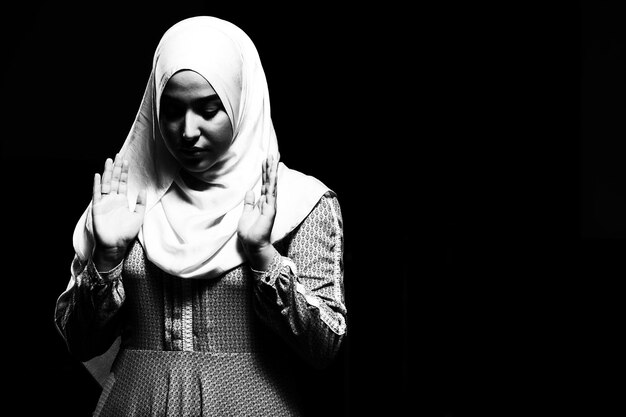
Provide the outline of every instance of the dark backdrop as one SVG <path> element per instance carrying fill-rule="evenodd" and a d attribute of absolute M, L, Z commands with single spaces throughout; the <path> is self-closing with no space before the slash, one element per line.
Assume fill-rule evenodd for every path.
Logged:
<path fill-rule="evenodd" d="M 583 1 L 581 7 L 582 26 L 581 63 L 580 197 L 580 224 L 581 238 L 578 263 L 580 269 L 576 286 L 584 296 L 575 297 L 573 305 L 577 307 L 573 346 L 581 346 L 579 360 L 572 360 L 571 364 L 580 363 L 575 367 L 577 375 L 584 375 L 584 398 L 589 401 L 591 413 L 608 414 L 610 410 L 624 411 L 617 377 L 625 372 L 622 353 L 626 347 L 618 331 L 623 327 L 624 305 L 624 286 L 626 243 L 626 165 L 623 160 L 626 153 L 626 27 L 624 20 L 626 9 L 623 2 L 611 1 Z"/>
<path fill-rule="evenodd" d="M 117 151 L 125 139 L 139 105 L 150 71 L 152 55 L 163 32 L 182 18 L 206 13 L 232 21 L 248 33 L 258 48 L 269 83 L 273 117 L 283 161 L 291 167 L 319 178 L 337 192 L 345 220 L 345 274 L 350 333 L 336 363 L 326 372 L 311 374 L 310 387 L 329 400 L 329 410 L 336 409 L 338 415 L 355 415 L 361 409 L 401 411 L 407 372 L 406 238 L 400 232 L 406 206 L 398 207 L 401 162 L 395 155 L 400 117 L 393 115 L 398 85 L 404 88 L 406 69 L 385 70 L 386 65 L 395 66 L 397 46 L 389 42 L 387 15 L 367 8 L 341 11 L 319 3 L 285 6 L 216 5 L 212 2 L 186 2 L 160 9 L 148 1 L 140 12 L 135 3 L 98 2 L 75 6 L 49 2 L 17 5 L 3 14 L 6 53 L 2 66 L 3 127 L 2 172 L 7 180 L 3 206 L 7 214 L 5 272 L 11 283 L 7 286 L 8 330 L 3 337 L 12 362 L 8 401 L 30 414 L 89 415 L 100 392 L 86 371 L 67 352 L 53 325 L 54 303 L 67 284 L 73 252 L 71 241 L 74 226 L 89 200 L 93 173 L 101 171 L 104 159 Z M 392 208 L 399 208 L 395 218 L 388 217 Z M 398 79 L 380 81 L 392 75 Z"/>
<path fill-rule="evenodd" d="M 68 281 L 73 227 L 89 199 L 92 176 L 123 142 L 135 114 L 149 74 L 152 52 L 164 30 L 183 17 L 207 13 L 233 21 L 248 32 L 258 47 L 269 83 L 273 117 L 284 163 L 321 179 L 338 193 L 345 221 L 345 276 L 350 332 L 336 364 L 314 381 L 335 391 L 334 402 L 344 415 L 423 415 L 427 416 L 504 415 L 556 415 L 570 409 L 600 412 L 611 403 L 615 390 L 605 369 L 622 370 L 613 359 L 620 346 L 612 330 L 618 324 L 620 267 L 624 233 L 621 154 L 624 129 L 624 43 L 618 2 L 580 2 L 477 5 L 461 2 L 408 8 L 389 3 L 337 9 L 338 4 L 304 3 L 297 6 L 229 6 L 197 1 L 142 13 L 109 2 L 70 7 L 54 3 L 38 6 L 24 4 L 3 13 L 5 47 L 2 83 L 2 169 L 5 217 L 5 345 L 11 368 L 8 401 L 30 411 L 88 415 L 99 393 L 87 373 L 68 355 L 52 323 L 54 302 Z"/>

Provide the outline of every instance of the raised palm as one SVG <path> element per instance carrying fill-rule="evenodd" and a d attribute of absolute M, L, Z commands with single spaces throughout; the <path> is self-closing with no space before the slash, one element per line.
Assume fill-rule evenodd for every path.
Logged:
<path fill-rule="evenodd" d="M 244 201 L 244 209 L 238 225 L 238 236 L 242 243 L 244 248 L 248 253 L 257 251 L 271 244 L 270 237 L 276 213 L 277 162 L 271 156 L 262 164 L 262 181 L 261 196 L 255 204 L 255 199 L 254 192 L 250 190 L 246 193 Z"/>
<path fill-rule="evenodd" d="M 93 189 L 92 214 L 94 234 L 96 241 L 96 248 L 103 250 L 114 250 L 123 253 L 129 244 L 137 235 L 142 224 L 145 212 L 145 191 L 140 191 L 134 211 L 130 210 L 127 198 L 127 186 L 129 166 L 128 161 L 123 161 L 118 154 L 113 162 L 110 157 L 106 160 L 103 175 L 95 174 Z"/>

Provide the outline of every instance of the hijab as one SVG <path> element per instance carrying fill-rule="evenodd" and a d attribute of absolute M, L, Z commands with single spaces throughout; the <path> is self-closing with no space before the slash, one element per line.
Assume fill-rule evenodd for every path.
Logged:
<path fill-rule="evenodd" d="M 134 123 L 119 153 L 130 162 L 128 201 L 132 211 L 140 189 L 147 189 L 146 215 L 138 236 L 148 259 L 169 274 L 183 278 L 214 278 L 243 263 L 245 259 L 237 237 L 237 225 L 242 213 L 245 192 L 251 188 L 260 197 L 262 164 L 269 155 L 279 159 L 277 139 L 271 118 L 268 86 L 258 53 L 250 38 L 238 27 L 224 20 L 207 16 L 199 16 L 180 21 L 165 32 L 156 49 L 150 78 Z M 200 174 L 200 179 L 209 185 L 206 190 L 198 191 L 187 186 L 180 176 L 178 164 L 165 146 L 158 122 L 161 95 L 170 77 L 181 70 L 192 70 L 203 76 L 216 91 L 232 124 L 233 138 L 228 151 L 213 167 Z M 294 229 L 305 218 L 328 188 L 317 179 L 290 169 L 280 162 L 278 172 L 277 197 L 277 213 L 271 235 L 272 242 L 279 240 Z M 74 232 L 74 247 L 79 258 L 87 260 L 93 251 L 94 242 L 90 216 L 91 211 L 89 206 Z"/>
<path fill-rule="evenodd" d="M 120 156 L 129 161 L 128 195 L 129 209 L 133 211 L 140 189 L 147 190 L 145 218 L 138 237 L 147 258 L 168 274 L 185 279 L 212 279 L 246 262 L 238 241 L 237 227 L 243 208 L 245 192 L 252 188 L 256 198 L 260 197 L 262 164 L 267 157 L 279 158 L 277 139 L 271 117 L 268 85 L 257 50 L 250 38 L 239 28 L 230 22 L 210 16 L 197 16 L 180 21 L 166 31 L 158 44 L 153 57 L 151 73 L 139 108 L 130 130 L 120 150 Z M 208 186 L 202 191 L 191 189 L 181 178 L 179 165 L 165 146 L 158 122 L 160 97 L 170 77 L 181 70 L 192 70 L 204 77 L 217 93 L 231 122 L 234 134 L 229 149 L 218 163 L 199 176 Z M 271 234 L 272 243 L 280 240 L 300 224 L 329 189 L 317 179 L 289 168 L 281 161 L 278 168 L 276 217 Z M 73 241 L 76 257 L 71 269 L 71 278 L 64 296 L 76 282 L 76 278 L 93 254 L 94 241 L 90 203 L 75 226 Z M 101 356 L 83 363 L 101 384 L 117 351 L 118 339 L 112 348 Z"/>

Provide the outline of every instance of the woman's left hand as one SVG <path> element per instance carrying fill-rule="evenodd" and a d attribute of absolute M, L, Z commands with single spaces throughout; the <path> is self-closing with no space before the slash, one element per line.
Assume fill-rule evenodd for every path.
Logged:
<path fill-rule="evenodd" d="M 272 155 L 264 161 L 262 167 L 262 182 L 261 195 L 256 204 L 253 190 L 246 191 L 243 212 L 238 225 L 238 236 L 242 244 L 245 253 L 253 269 L 263 271 L 268 269 L 276 250 L 271 243 L 270 237 L 276 213 L 276 197 L 278 160 L 274 161 Z"/>

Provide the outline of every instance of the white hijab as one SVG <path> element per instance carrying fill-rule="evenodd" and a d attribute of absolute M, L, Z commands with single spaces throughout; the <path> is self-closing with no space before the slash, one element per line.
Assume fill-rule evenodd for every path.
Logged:
<path fill-rule="evenodd" d="M 169 274 L 183 278 L 214 278 L 244 262 L 243 254 L 237 240 L 237 225 L 242 212 L 245 192 L 253 188 L 258 199 L 261 188 L 261 168 L 263 160 L 271 155 L 278 160 L 279 151 L 270 113 L 269 93 L 265 76 L 257 50 L 247 35 L 232 23 L 213 17 L 201 16 L 186 19 L 174 25 L 163 36 L 155 52 L 151 76 L 135 121 L 120 153 L 130 164 L 128 199 L 132 210 L 140 188 L 147 188 L 147 209 L 143 225 L 138 236 L 148 259 Z M 202 174 L 202 180 L 211 185 L 207 190 L 197 191 L 190 188 L 178 177 L 179 166 L 164 145 L 157 118 L 161 94 L 171 76 L 180 70 L 192 70 L 203 76 L 218 94 L 231 121 L 234 135 L 230 148 L 218 163 Z M 316 179 L 287 168 L 282 162 L 278 169 L 277 214 L 271 236 L 271 241 L 277 241 L 293 230 L 308 214 L 328 188 Z M 87 259 L 94 249 L 89 206 L 74 233 L 74 247 L 80 258 Z"/>
<path fill-rule="evenodd" d="M 147 207 L 144 222 L 138 236 L 148 259 L 169 274 L 183 278 L 215 278 L 246 261 L 237 240 L 237 225 L 242 212 L 245 192 L 253 188 L 256 198 L 260 196 L 262 163 L 267 156 L 279 157 L 277 141 L 271 118 L 268 86 L 257 50 L 247 35 L 235 25 L 214 17 L 200 16 L 182 20 L 165 32 L 155 51 L 151 74 L 136 118 L 119 154 L 130 163 L 128 195 L 130 209 L 133 210 L 140 189 L 147 189 Z M 192 70 L 203 76 L 212 86 L 220 98 L 231 122 L 234 134 L 230 148 L 216 166 L 203 173 L 202 180 L 211 185 L 204 191 L 191 190 L 180 178 L 178 164 L 164 146 L 157 118 L 161 94 L 170 77 L 180 70 Z M 290 169 L 280 162 L 278 172 L 277 213 L 271 236 L 274 243 L 297 227 L 329 189 L 317 179 Z M 70 281 L 64 296 L 76 282 L 76 278 L 92 255 L 94 247 L 90 203 L 77 224 L 72 238 L 77 258 L 72 264 Z M 119 338 L 108 352 L 84 364 L 101 384 L 108 373 L 119 343 Z"/>

